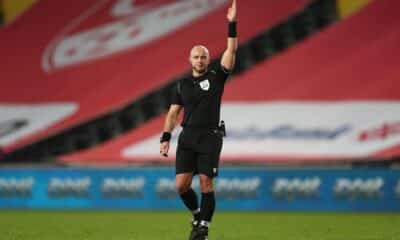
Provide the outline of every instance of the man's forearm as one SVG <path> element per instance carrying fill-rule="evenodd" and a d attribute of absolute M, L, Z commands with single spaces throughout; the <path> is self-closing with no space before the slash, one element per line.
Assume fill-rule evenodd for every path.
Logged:
<path fill-rule="evenodd" d="M 228 70 L 230 71 L 233 70 L 235 62 L 236 52 L 238 47 L 237 32 L 237 28 L 236 7 L 236 0 L 233 0 L 231 6 L 228 10 L 227 19 L 228 17 L 228 33 L 227 48 L 223 54 L 221 61 L 222 66 Z"/>
<path fill-rule="evenodd" d="M 227 51 L 231 52 L 232 53 L 236 53 L 238 43 L 237 40 L 237 27 L 236 8 L 236 1 L 234 0 L 232 3 L 232 5 L 228 12 L 228 40 Z"/>
<path fill-rule="evenodd" d="M 232 37 L 228 37 L 227 43 L 227 47 L 226 51 L 232 54 L 236 54 L 236 53 L 238 46 L 238 41 L 237 37 L 233 38 Z"/>
<path fill-rule="evenodd" d="M 238 49 L 238 41 L 237 37 L 231 37 L 229 36 L 227 40 L 227 48 L 223 54 L 221 61 L 221 64 L 228 70 L 233 70 L 235 62 L 237 47 Z"/>
<path fill-rule="evenodd" d="M 175 127 L 177 119 L 177 115 L 172 113 L 168 113 L 165 121 L 164 128 L 164 132 L 168 132 L 171 133 Z"/>
<path fill-rule="evenodd" d="M 171 134 L 175 126 L 177 117 L 176 118 L 175 114 L 171 114 L 170 111 L 167 115 L 164 126 L 164 129 L 162 135 L 160 139 L 160 143 L 167 142 L 169 142 L 171 138 Z"/>

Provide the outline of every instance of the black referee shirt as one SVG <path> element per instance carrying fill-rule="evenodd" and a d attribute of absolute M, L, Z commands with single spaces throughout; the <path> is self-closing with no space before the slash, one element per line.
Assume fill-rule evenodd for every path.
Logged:
<path fill-rule="evenodd" d="M 214 70 L 210 70 L 200 77 L 193 77 L 193 76 L 180 80 L 177 85 L 172 96 L 171 104 L 175 104 L 183 106 L 184 110 L 184 117 L 181 125 L 184 127 L 195 128 L 204 128 L 213 129 L 217 128 L 220 118 L 220 106 L 226 80 L 229 74 L 229 72 L 221 66 Z"/>

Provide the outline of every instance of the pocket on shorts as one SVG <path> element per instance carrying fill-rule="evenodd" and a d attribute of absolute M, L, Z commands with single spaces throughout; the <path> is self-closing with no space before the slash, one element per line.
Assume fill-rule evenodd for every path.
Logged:
<path fill-rule="evenodd" d="M 186 148 L 190 148 L 194 146 L 195 144 L 196 139 L 196 135 L 192 132 L 187 130 L 182 130 L 180 134 L 179 135 L 178 140 L 178 144 Z"/>
<path fill-rule="evenodd" d="M 199 151 L 202 152 L 209 153 L 214 152 L 218 153 L 221 151 L 223 142 L 222 136 L 218 133 L 216 133 L 213 131 L 209 131 L 202 136 L 201 141 L 199 145 Z"/>

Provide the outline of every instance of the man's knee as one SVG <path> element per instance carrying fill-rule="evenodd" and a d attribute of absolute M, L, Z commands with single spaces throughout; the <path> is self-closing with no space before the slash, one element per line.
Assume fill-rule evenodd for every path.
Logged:
<path fill-rule="evenodd" d="M 180 174 L 176 176 L 176 188 L 178 193 L 181 194 L 186 192 L 190 189 L 192 181 L 192 175 L 188 174 L 184 174 L 182 175 Z"/>
<path fill-rule="evenodd" d="M 208 193 L 213 191 L 213 189 L 214 179 L 206 175 L 201 174 L 200 177 L 200 184 L 201 192 L 204 193 Z"/>

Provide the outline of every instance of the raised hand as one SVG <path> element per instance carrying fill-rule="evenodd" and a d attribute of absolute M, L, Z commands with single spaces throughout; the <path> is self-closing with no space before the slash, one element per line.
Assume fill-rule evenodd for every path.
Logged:
<path fill-rule="evenodd" d="M 236 21 L 236 14 L 237 16 L 236 11 L 237 13 L 236 8 L 236 0 L 233 0 L 232 3 L 231 7 L 228 10 L 227 17 L 230 22 Z"/>

